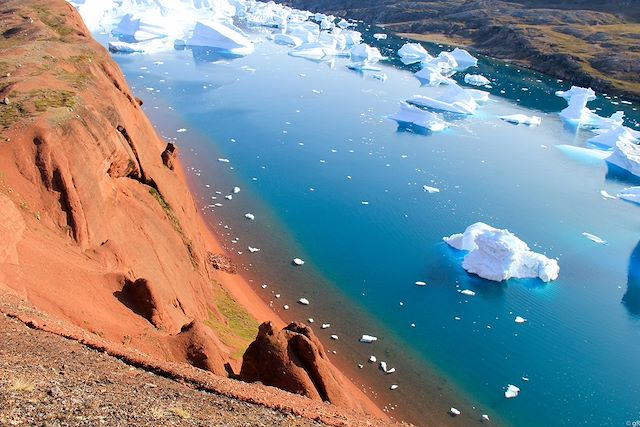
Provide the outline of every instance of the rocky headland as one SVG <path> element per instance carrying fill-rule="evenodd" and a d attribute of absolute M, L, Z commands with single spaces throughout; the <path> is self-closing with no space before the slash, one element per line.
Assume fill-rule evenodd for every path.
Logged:
<path fill-rule="evenodd" d="M 347 0 L 286 0 L 291 6 L 360 20 L 379 25 L 411 39 L 466 46 L 482 54 L 514 62 L 576 85 L 590 87 L 600 92 L 622 95 L 629 99 L 640 100 L 640 5 L 634 1 L 599 2 L 587 0 L 571 0 L 559 2 L 544 0 L 515 0 L 510 2 L 479 0 L 402 1 L 378 0 L 363 2 Z"/>
<path fill-rule="evenodd" d="M 335 425 L 385 425 L 384 413 L 334 367 L 308 326 L 299 325 L 275 332 L 286 325 L 251 291 L 204 224 L 185 182 L 177 148 L 160 139 L 107 51 L 94 41 L 75 9 L 62 0 L 11 0 L 0 3 L 0 271 L 1 326 L 0 367 L 2 371 L 0 423 L 27 424 L 46 422 L 40 417 L 53 394 L 69 395 L 78 417 L 95 417 L 87 425 L 99 423 L 102 416 L 110 424 L 120 423 L 103 411 L 109 391 L 123 392 L 122 376 L 129 377 L 120 365 L 86 348 L 117 357 L 136 370 L 142 395 L 141 418 L 130 419 L 131 425 L 145 425 L 156 397 L 187 384 L 177 395 L 202 392 L 228 396 L 237 405 L 258 404 L 278 413 L 273 417 L 281 424 L 305 425 L 314 420 Z M 90 408 L 68 387 L 79 382 L 82 369 L 87 378 L 82 387 L 92 386 Z M 156 425 L 182 418 L 170 403 L 160 404 Z M 146 378 L 150 372 L 179 381 L 184 385 L 158 386 L 165 381 Z M 294 395 L 263 385 L 237 381 L 236 377 L 286 389 Z M 188 413 L 214 411 L 182 408 Z M 250 351 L 243 364 L 242 357 L 248 346 Z M 16 381 L 29 383 L 24 391 Z M 121 410 L 117 416 L 133 416 Z M 305 419 L 298 422 L 287 414 Z M 267 322 L 257 333 L 259 322 Z"/>

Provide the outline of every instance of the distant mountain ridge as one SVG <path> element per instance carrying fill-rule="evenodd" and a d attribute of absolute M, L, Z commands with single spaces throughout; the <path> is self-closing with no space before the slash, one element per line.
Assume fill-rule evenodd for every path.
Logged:
<path fill-rule="evenodd" d="M 366 2 L 351 0 L 287 0 L 288 4 L 294 7 L 327 13 L 380 25 L 390 30 L 414 39 L 464 45 L 487 55 L 516 62 L 555 77 L 564 79 L 578 85 L 590 86 L 601 92 L 622 94 L 631 99 L 640 100 L 640 84 L 637 77 L 640 73 L 640 0 L 599 2 L 590 0 L 573 0 L 558 2 L 547 0 L 513 0 L 509 2 L 484 0 L 435 0 L 429 1 L 373 0 Z"/>

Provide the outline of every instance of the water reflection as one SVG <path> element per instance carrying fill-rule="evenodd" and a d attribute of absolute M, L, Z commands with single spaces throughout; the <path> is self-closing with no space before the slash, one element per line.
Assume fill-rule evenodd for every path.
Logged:
<path fill-rule="evenodd" d="M 634 249 L 631 254 L 629 262 L 628 273 L 627 290 L 622 299 L 622 303 L 634 317 L 640 317 L 640 241 Z"/>

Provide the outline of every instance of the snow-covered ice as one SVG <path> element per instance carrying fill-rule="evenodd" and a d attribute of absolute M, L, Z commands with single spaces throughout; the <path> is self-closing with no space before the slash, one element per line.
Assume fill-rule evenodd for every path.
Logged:
<path fill-rule="evenodd" d="M 635 176 L 640 176 L 640 146 L 629 140 L 622 139 L 617 141 L 611 154 L 605 159 L 608 163 L 612 164 L 628 171 Z"/>
<path fill-rule="evenodd" d="M 420 62 L 428 62 L 433 60 L 433 56 L 428 53 L 421 44 L 417 43 L 406 43 L 398 50 L 398 54 L 404 64 L 410 64 Z"/>
<path fill-rule="evenodd" d="M 490 82 L 487 78 L 481 75 L 477 74 L 466 74 L 464 78 L 464 81 L 469 84 L 477 86 L 483 86 L 489 84 Z"/>
<path fill-rule="evenodd" d="M 624 200 L 640 204 L 640 186 L 637 186 L 633 187 L 625 188 L 617 194 L 617 197 Z"/>
<path fill-rule="evenodd" d="M 427 111 L 405 102 L 400 102 L 400 111 L 392 115 L 388 116 L 388 118 L 402 124 L 412 124 L 433 132 L 436 131 L 440 131 L 444 129 L 448 126 L 447 122 L 438 114 L 430 111 Z"/>
<path fill-rule="evenodd" d="M 548 282 L 557 278 L 559 273 L 559 267 L 557 261 L 530 250 L 527 244 L 505 229 L 497 229 L 481 222 L 468 226 L 463 233 L 451 235 L 442 239 L 454 249 L 469 251 L 463 259 L 462 267 L 467 271 L 489 280 L 498 281 L 507 280 L 511 278 L 539 278 L 544 282 Z"/>
<path fill-rule="evenodd" d="M 515 124 L 524 124 L 530 126 L 535 126 L 540 125 L 542 119 L 538 116 L 529 116 L 522 114 L 514 114 L 512 115 L 500 116 L 500 119 L 507 122 Z"/>
<path fill-rule="evenodd" d="M 508 384 L 507 389 L 504 394 L 505 398 L 509 399 L 517 397 L 519 394 L 520 390 L 517 386 L 510 384 Z"/>
<path fill-rule="evenodd" d="M 377 337 L 365 334 L 364 333 L 360 339 L 360 342 L 367 343 L 371 343 L 375 341 L 377 341 Z"/>

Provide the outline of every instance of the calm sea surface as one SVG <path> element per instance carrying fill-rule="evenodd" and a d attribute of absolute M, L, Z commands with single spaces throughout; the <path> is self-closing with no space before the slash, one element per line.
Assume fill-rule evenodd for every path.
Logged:
<path fill-rule="evenodd" d="M 350 376 L 361 362 L 366 387 L 392 414 L 394 410 L 415 422 L 430 421 L 424 411 L 446 412 L 450 406 L 462 407 L 467 423 L 485 413 L 497 421 L 513 426 L 598 425 L 623 426 L 640 418 L 640 206 L 601 197 L 600 190 L 613 194 L 639 181 L 607 169 L 606 164 L 561 146 L 582 146 L 592 133 L 567 127 L 556 114 L 567 104 L 553 93 L 570 85 L 484 57 L 472 72 L 492 79 L 490 101 L 480 107 L 476 115 L 451 119 L 450 129 L 429 135 L 403 130 L 384 116 L 397 112 L 398 102 L 416 94 L 435 95 L 446 88 L 421 88 L 410 68 L 392 60 L 381 63 L 388 78 L 384 82 L 346 68 L 347 58 L 322 63 L 287 56 L 288 49 L 266 40 L 266 33 L 255 33 L 256 51 L 245 58 L 229 58 L 203 51 L 174 51 L 150 55 L 115 55 L 136 95 L 145 101 L 144 107 L 162 136 L 176 139 L 198 202 L 247 273 L 255 287 L 286 320 L 314 318 L 318 335 Z M 467 274 L 460 265 L 463 254 L 448 247 L 441 239 L 478 221 L 512 231 L 537 251 L 559 260 L 560 278 L 546 285 L 537 280 L 513 280 L 497 284 Z M 589 106 L 604 114 L 623 108 L 629 126 L 638 129 L 639 107 L 601 96 Z M 540 127 L 515 126 L 499 120 L 497 116 L 516 113 L 542 116 Z M 363 27 L 366 40 L 390 56 L 403 44 L 394 36 L 377 43 Z M 398 369 L 388 376 L 366 361 L 370 354 Z M 508 383 L 522 388 L 519 397 L 507 401 L 503 394 Z M 380 338 L 375 344 L 357 343 L 364 332 Z M 585 231 L 609 242 L 601 246 L 581 236 Z M 307 261 L 301 268 L 290 265 L 294 256 Z M 242 190 L 230 200 L 224 199 L 236 185 Z M 469 298 L 456 291 L 467 288 L 477 293 Z M 428 194 L 422 185 L 440 188 L 440 193 Z M 435 45 L 423 44 L 433 54 L 443 49 Z M 529 320 L 524 325 L 513 322 L 517 314 Z M 302 296 L 312 302 L 304 307 L 295 303 Z M 249 254 L 247 246 L 260 247 L 260 252 Z M 246 212 L 255 214 L 255 222 L 243 218 Z M 426 281 L 429 286 L 417 287 L 415 281 Z M 382 392 L 395 383 L 399 390 Z M 333 324 L 323 331 L 317 323 Z"/>

